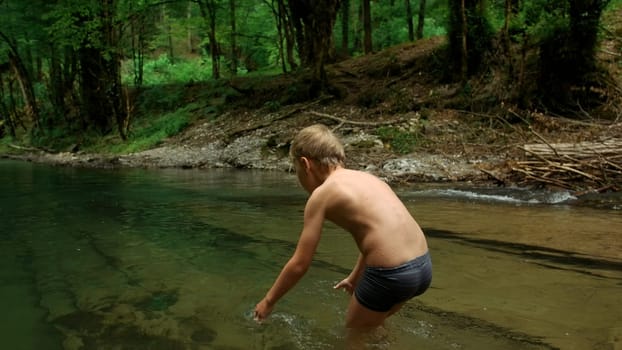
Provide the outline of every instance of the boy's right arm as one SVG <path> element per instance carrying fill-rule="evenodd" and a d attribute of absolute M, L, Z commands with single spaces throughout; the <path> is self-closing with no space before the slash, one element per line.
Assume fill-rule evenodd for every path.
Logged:
<path fill-rule="evenodd" d="M 320 238 L 325 215 L 324 204 L 322 200 L 314 200 L 312 196 L 307 203 L 304 214 L 304 226 L 293 255 L 285 265 L 273 285 L 265 296 L 255 307 L 255 319 L 260 321 L 266 318 L 271 312 L 276 302 L 292 288 L 304 275 L 308 269 L 312 261 L 313 256 L 319 243 Z"/>

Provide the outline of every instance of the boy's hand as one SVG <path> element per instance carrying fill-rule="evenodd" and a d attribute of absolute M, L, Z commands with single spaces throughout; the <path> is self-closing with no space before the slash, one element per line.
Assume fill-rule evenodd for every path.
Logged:
<path fill-rule="evenodd" d="M 345 279 L 338 283 L 334 286 L 334 289 L 343 289 L 351 295 L 353 294 L 355 288 L 348 278 L 345 278 Z"/>
<path fill-rule="evenodd" d="M 256 306 L 254 312 L 254 320 L 257 322 L 261 322 L 267 318 L 272 311 L 274 307 L 274 304 L 269 303 L 267 299 L 263 298 Z"/>

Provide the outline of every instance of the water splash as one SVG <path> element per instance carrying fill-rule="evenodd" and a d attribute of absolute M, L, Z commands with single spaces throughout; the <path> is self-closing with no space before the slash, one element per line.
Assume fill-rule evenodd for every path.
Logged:
<path fill-rule="evenodd" d="M 429 189 L 411 192 L 408 194 L 418 197 L 428 197 L 451 198 L 473 201 L 491 202 L 495 202 L 513 204 L 558 204 L 567 203 L 578 199 L 568 191 L 551 192 L 541 192 L 517 189 L 495 190 L 480 189 L 476 190 L 448 189 Z"/>

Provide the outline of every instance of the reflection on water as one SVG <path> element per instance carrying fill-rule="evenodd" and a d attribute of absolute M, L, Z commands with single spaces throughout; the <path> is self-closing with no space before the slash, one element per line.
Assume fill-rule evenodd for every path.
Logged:
<path fill-rule="evenodd" d="M 348 296 L 332 289 L 333 284 L 349 272 L 358 254 L 348 234 L 328 223 L 312 267 L 299 285 L 280 302 L 272 317 L 264 324 L 256 324 L 250 317 L 253 306 L 261 298 L 295 247 L 306 197 L 291 175 L 270 172 L 170 170 L 162 171 L 127 170 L 107 171 L 56 168 L 4 161 L 0 163 L 0 327 L 3 331 L 0 347 L 12 349 L 343 349 L 343 320 Z M 480 190 L 402 188 L 398 191 L 428 234 L 435 270 L 432 288 L 387 322 L 386 328 L 370 336 L 368 349 L 612 349 L 622 346 L 622 239 L 622 214 L 612 206 L 599 208 L 570 205 L 571 197 L 555 205 L 533 198 L 546 198 L 542 193 L 532 195 Z"/>

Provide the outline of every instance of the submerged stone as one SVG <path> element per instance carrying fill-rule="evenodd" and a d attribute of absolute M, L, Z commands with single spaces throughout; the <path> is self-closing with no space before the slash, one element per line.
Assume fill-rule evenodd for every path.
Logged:
<path fill-rule="evenodd" d="M 162 291 L 151 294 L 152 295 L 134 304 L 137 308 L 142 310 L 149 311 L 164 311 L 173 305 L 177 303 L 178 299 L 178 295 L 177 291 L 165 292 L 166 291 Z"/>

